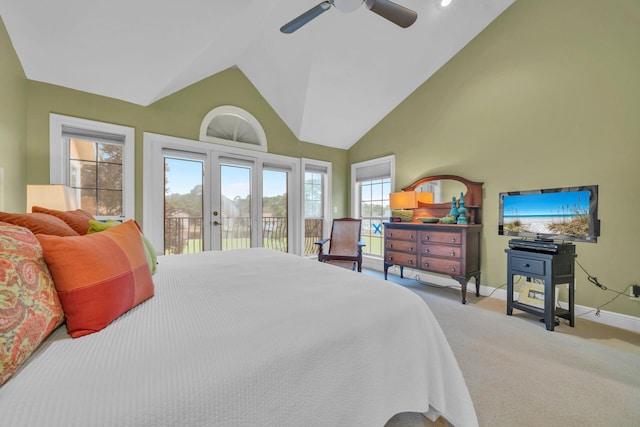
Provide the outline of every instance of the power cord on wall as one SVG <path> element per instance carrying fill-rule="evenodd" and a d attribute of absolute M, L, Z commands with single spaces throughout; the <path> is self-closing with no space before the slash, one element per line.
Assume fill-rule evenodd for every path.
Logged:
<path fill-rule="evenodd" d="M 600 317 L 600 312 L 601 308 L 609 304 L 622 295 L 626 295 L 629 289 L 632 285 L 627 286 L 625 290 L 621 292 L 616 290 L 610 289 L 606 286 L 602 284 L 598 281 L 597 277 L 593 276 L 576 260 L 576 264 L 582 269 L 587 276 L 588 280 L 593 284 L 603 290 L 612 292 L 616 294 L 613 298 L 597 307 L 582 314 L 577 317 L 581 317 L 594 312 L 595 312 L 596 317 Z"/>

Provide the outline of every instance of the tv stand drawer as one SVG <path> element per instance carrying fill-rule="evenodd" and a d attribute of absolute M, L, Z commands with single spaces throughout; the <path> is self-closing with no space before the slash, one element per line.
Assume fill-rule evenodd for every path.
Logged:
<path fill-rule="evenodd" d="M 537 260 L 526 258 L 522 258 L 515 256 L 512 259 L 512 270 L 515 272 L 519 272 L 532 274 L 539 275 L 545 275 L 545 266 L 546 262 L 543 260 Z"/>

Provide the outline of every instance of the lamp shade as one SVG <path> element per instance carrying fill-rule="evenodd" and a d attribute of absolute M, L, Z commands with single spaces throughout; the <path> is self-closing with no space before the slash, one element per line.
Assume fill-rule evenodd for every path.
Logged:
<path fill-rule="evenodd" d="M 412 191 L 402 191 L 400 192 L 390 193 L 390 209 L 413 209 L 418 207 L 417 202 L 416 196 L 416 192 Z"/>
<path fill-rule="evenodd" d="M 27 204 L 26 211 L 31 212 L 33 206 L 39 206 L 45 208 L 65 211 L 78 209 L 76 196 L 73 189 L 64 185 L 56 184 L 51 185 L 27 185 Z"/>

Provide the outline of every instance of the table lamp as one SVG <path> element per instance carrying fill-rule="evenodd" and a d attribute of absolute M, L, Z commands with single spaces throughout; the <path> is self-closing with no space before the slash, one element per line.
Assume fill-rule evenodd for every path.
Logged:
<path fill-rule="evenodd" d="M 416 192 L 412 191 L 402 191 L 389 194 L 390 206 L 392 213 L 392 217 L 399 217 L 402 222 L 411 222 L 413 219 L 413 209 L 418 207 L 416 195 Z"/>

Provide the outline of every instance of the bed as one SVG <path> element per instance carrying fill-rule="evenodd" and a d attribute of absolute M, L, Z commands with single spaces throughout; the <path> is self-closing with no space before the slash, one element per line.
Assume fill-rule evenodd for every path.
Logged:
<path fill-rule="evenodd" d="M 422 299 L 405 288 L 379 279 L 301 257 L 266 249 L 245 249 L 159 257 L 153 278 L 154 296 L 130 309 L 100 331 L 73 339 L 64 325 L 56 328 L 0 389 L 0 412 L 4 426 L 384 426 L 394 414 L 407 411 L 424 413 L 433 420 L 441 415 L 454 426 L 474 426 L 478 424 L 470 396 L 458 365 L 438 323 Z"/>

